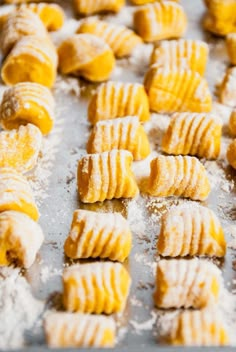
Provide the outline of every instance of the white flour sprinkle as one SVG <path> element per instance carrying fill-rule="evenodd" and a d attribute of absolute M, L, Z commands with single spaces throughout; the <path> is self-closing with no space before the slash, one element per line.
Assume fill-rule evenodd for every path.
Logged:
<path fill-rule="evenodd" d="M 157 315 L 155 311 L 151 311 L 151 318 L 146 321 L 142 322 L 138 322 L 133 320 L 130 320 L 129 324 L 130 324 L 133 329 L 134 329 L 137 334 L 141 334 L 143 330 L 144 331 L 151 330 L 156 321 Z"/>
<path fill-rule="evenodd" d="M 64 270 L 60 269 L 54 268 L 50 266 L 43 266 L 40 272 L 40 276 L 42 283 L 46 283 L 50 278 L 57 276 L 62 276 L 62 271 Z"/>

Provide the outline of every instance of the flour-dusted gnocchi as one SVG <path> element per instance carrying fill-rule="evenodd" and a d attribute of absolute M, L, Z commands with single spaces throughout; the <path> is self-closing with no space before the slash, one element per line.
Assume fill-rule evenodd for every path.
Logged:
<path fill-rule="evenodd" d="M 208 208 L 202 206 L 185 204 L 173 208 L 162 217 L 160 233 L 158 239 L 157 247 L 159 253 L 163 256 L 175 257 L 180 256 L 210 256 L 223 257 L 226 253 L 226 241 L 224 235 L 223 229 L 218 218 L 216 216 L 213 211 Z"/>
<path fill-rule="evenodd" d="M 40 0 L 32 0 L 34 1 L 30 0 L 3 0 L 4 3 L 9 4 L 23 4 L 33 2 L 40 2 Z"/>
<path fill-rule="evenodd" d="M 221 85 L 219 88 L 219 99 L 221 103 L 230 107 L 236 107 L 236 67 L 232 67 L 227 70 Z"/>
<path fill-rule="evenodd" d="M 113 149 L 122 149 L 130 151 L 132 153 L 134 160 L 140 160 L 145 158 L 149 155 L 151 151 L 150 146 L 147 135 L 145 131 L 143 126 L 139 123 L 139 118 L 131 116 L 132 117 L 127 117 L 108 120 L 97 122 L 92 131 L 89 138 L 87 146 L 87 152 L 92 154 L 99 153 L 107 151 L 111 151 Z"/>
<path fill-rule="evenodd" d="M 129 274 L 122 264 L 109 262 L 97 262 L 95 263 L 91 263 L 79 265 L 74 265 L 64 270 L 63 277 L 63 285 L 64 289 L 63 294 L 63 300 L 66 310 L 73 312 L 77 311 L 77 312 L 101 314 L 101 313 L 110 314 L 123 311 L 126 305 L 126 303 L 129 292 L 131 280 Z"/>
<path fill-rule="evenodd" d="M 236 65 L 236 25 L 235 26 L 235 33 L 231 33 L 227 35 L 226 42 L 227 49 L 230 61 L 232 65 Z M 234 22 L 236 23 L 236 21 Z M 235 16 L 236 18 L 236 15 Z"/>
<path fill-rule="evenodd" d="M 227 159 L 230 165 L 235 169 L 236 169 L 236 139 L 234 139 L 229 145 L 227 149 Z"/>
<path fill-rule="evenodd" d="M 152 160 L 150 165 L 151 171 L 148 181 L 147 190 L 150 195 L 159 197 L 178 196 L 202 201 L 206 199 L 210 192 L 210 185 L 205 168 L 197 158 L 188 156 L 159 156 Z"/>
<path fill-rule="evenodd" d="M 142 5 L 150 3 L 154 3 L 154 2 L 158 1 L 160 2 L 164 0 L 131 0 L 131 3 L 135 5 Z M 179 0 L 169 0 L 170 1 L 180 2 L 179 1 Z M 168 1 L 168 0 L 165 0 L 167 1 Z"/>
<path fill-rule="evenodd" d="M 234 109 L 231 114 L 230 116 L 229 123 L 229 128 L 231 135 L 235 137 L 236 135 L 236 109 Z"/>
<path fill-rule="evenodd" d="M 74 5 L 75 9 L 79 14 L 86 15 L 90 15 L 95 13 L 104 12 L 113 12 L 118 13 L 125 4 L 125 0 L 78 0 L 74 0 Z"/>
<path fill-rule="evenodd" d="M 78 164 L 78 188 L 80 200 L 85 203 L 93 203 L 99 201 L 104 201 L 105 199 L 122 198 L 133 198 L 138 194 L 139 190 L 133 173 L 131 169 L 131 165 L 133 158 L 130 152 L 123 150 L 111 150 L 113 151 L 96 154 L 89 154 L 81 158 Z"/>

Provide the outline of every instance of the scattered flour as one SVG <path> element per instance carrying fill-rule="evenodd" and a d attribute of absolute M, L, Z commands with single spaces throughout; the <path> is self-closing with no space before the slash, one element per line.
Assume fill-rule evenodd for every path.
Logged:
<path fill-rule="evenodd" d="M 151 330 L 156 321 L 157 315 L 155 311 L 151 311 L 151 318 L 149 320 L 142 322 L 138 322 L 134 320 L 130 320 L 129 324 L 130 324 L 133 329 L 134 329 L 137 334 L 142 334 L 143 331 Z"/>
<path fill-rule="evenodd" d="M 50 266 L 43 266 L 40 272 L 40 276 L 42 283 L 46 283 L 50 278 L 57 276 L 62 276 L 62 271 L 64 270 L 60 269 L 54 268 Z"/>

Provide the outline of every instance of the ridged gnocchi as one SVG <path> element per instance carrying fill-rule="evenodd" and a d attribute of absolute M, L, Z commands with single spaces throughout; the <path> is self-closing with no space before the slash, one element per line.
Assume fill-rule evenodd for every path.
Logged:
<path fill-rule="evenodd" d="M 72 347 L 97 348 L 114 347 L 115 343 L 116 328 L 115 323 L 113 318 L 109 317 L 77 313 L 55 312 L 51 312 L 46 317 L 44 321 L 44 328 L 48 345 L 53 348 Z"/>
<path fill-rule="evenodd" d="M 236 169 L 236 139 L 234 139 L 229 145 L 227 149 L 227 154 L 226 152 L 227 159 L 230 165 L 235 169 Z"/>
<path fill-rule="evenodd" d="M 210 159 L 215 159 L 219 156 L 221 143 L 222 126 L 222 122 L 213 115 L 188 113 L 175 113 L 171 119 L 167 130 L 164 135 L 162 142 L 162 149 L 166 154 L 181 155 L 195 155 L 199 157 Z"/>
<path fill-rule="evenodd" d="M 221 85 L 219 88 L 219 99 L 221 103 L 230 107 L 236 107 L 236 67 L 232 67 L 227 70 Z"/>
<path fill-rule="evenodd" d="M 179 260 L 161 260 L 158 262 L 156 276 L 156 288 L 154 296 L 155 305 L 159 308 L 163 308 L 167 309 L 172 308 L 196 308 L 200 309 L 212 304 L 216 304 L 219 298 L 219 292 L 221 284 L 221 275 L 220 271 L 213 263 L 195 258 L 196 259 L 186 260 L 185 259 Z"/>
<path fill-rule="evenodd" d="M 79 265 L 74 265 L 64 270 L 63 277 L 63 301 L 65 309 L 71 312 L 77 312 L 101 314 L 101 313 L 110 314 L 120 312 L 124 310 L 129 292 L 131 280 L 129 274 L 122 264 L 109 262 L 98 262 L 94 263 L 91 263 Z"/>
<path fill-rule="evenodd" d="M 205 168 L 197 158 L 188 156 L 159 156 L 152 160 L 150 166 L 151 169 L 148 181 L 147 190 L 150 195 L 160 197 L 179 196 L 196 200 L 202 201 L 206 199 L 210 192 L 210 185 Z"/>
<path fill-rule="evenodd" d="M 38 220 L 39 216 L 38 208 L 37 208 L 31 188 L 27 180 L 19 173 L 15 169 L 9 168 L 0 168 L 0 212 L 11 210 L 18 211 L 26 214 L 36 221 Z"/>
<path fill-rule="evenodd" d="M 0 168 L 5 167 L 11 167 L 23 173 L 24 173 L 34 168 L 36 164 L 41 148 L 42 142 L 42 135 L 39 129 L 33 125 L 29 124 L 25 126 L 20 126 L 19 130 L 5 131 L 0 132 Z"/>
<path fill-rule="evenodd" d="M 49 39 L 38 36 L 26 36 L 19 40 L 16 44 L 4 62 L 2 67 L 1 74 L 2 79 L 6 85 L 14 85 L 21 82 L 35 82 L 48 87 L 52 87 L 56 78 L 58 57 L 54 45 Z"/>
<path fill-rule="evenodd" d="M 77 13 L 84 15 L 90 15 L 95 13 L 104 12 L 113 12 L 118 13 L 121 9 L 125 4 L 125 0 L 88 0 L 74 0 L 74 6 Z"/>
<path fill-rule="evenodd" d="M 114 149 L 122 149 L 130 151 L 132 153 L 134 160 L 141 160 L 145 158 L 149 155 L 151 151 L 150 146 L 147 135 L 145 131 L 143 126 L 139 123 L 139 118 L 131 116 L 131 117 L 118 118 L 116 119 L 97 122 L 92 131 L 88 140 L 87 148 L 87 152 L 92 154 L 96 153 L 100 153 Z"/>
<path fill-rule="evenodd" d="M 91 258 L 107 258 L 113 261 L 118 261 L 123 262 L 128 257 L 131 250 L 132 242 L 132 235 L 129 228 L 128 222 L 118 213 L 99 213 L 80 209 L 75 211 L 74 213 L 70 232 L 65 242 L 64 249 L 67 256 L 74 259 Z"/>
<path fill-rule="evenodd" d="M 54 122 L 54 112 L 55 104 L 53 96 L 49 89 L 46 87 L 37 83 L 23 82 L 16 85 L 10 88 L 4 92 L 0 108 L 0 120 L 1 126 L 5 129 L 13 129 L 25 124 L 30 123 L 36 125 L 40 129 L 43 134 L 48 134 L 52 129 Z"/>
<path fill-rule="evenodd" d="M 168 64 L 163 66 L 154 65 L 150 68 L 145 77 L 144 83 L 149 99 L 149 104 L 152 111 L 163 113 L 182 112 L 210 112 L 212 108 L 212 99 L 207 82 L 199 73 L 183 67 L 172 67 Z"/>
<path fill-rule="evenodd" d="M 159 255 L 171 257 L 184 256 L 211 256 L 223 257 L 226 253 L 226 242 L 223 230 L 219 220 L 216 216 L 213 211 L 208 208 L 202 206 L 185 204 L 187 205 L 181 205 L 173 208 L 162 217 L 160 233 L 158 239 L 157 246 Z"/>
<path fill-rule="evenodd" d="M 165 1 L 152 4 L 145 5 L 137 9 L 134 14 L 134 26 L 138 34 L 142 37 L 145 42 L 153 42 L 159 40 L 174 38 L 178 38 L 183 36 L 186 30 L 187 26 L 187 18 L 182 6 L 172 1 Z"/>
<path fill-rule="evenodd" d="M 236 31 L 235 33 L 231 33 L 227 35 L 226 42 L 227 49 L 229 58 L 232 65 L 236 65 Z M 235 20 L 235 32 L 236 30 L 236 19 Z M 234 16 L 236 17 L 236 15 Z"/>
<path fill-rule="evenodd" d="M 236 109 L 234 109 L 231 114 L 230 116 L 229 123 L 229 129 L 232 136 L 236 136 Z"/>
<path fill-rule="evenodd" d="M 139 190 L 133 173 L 131 169 L 131 164 L 133 160 L 132 154 L 130 152 L 123 150 L 111 150 L 113 151 L 96 154 L 90 154 L 86 155 L 79 160 L 77 177 L 78 183 L 78 190 L 81 201 L 85 203 L 94 203 L 98 201 L 104 201 L 105 199 L 122 198 L 133 198 L 138 194 Z"/>
<path fill-rule="evenodd" d="M 150 63 L 151 65 L 155 64 L 159 66 L 163 66 L 168 62 L 169 66 L 174 68 L 180 66 L 178 67 L 188 68 L 193 71 L 197 71 L 201 75 L 203 75 L 205 71 L 209 52 L 208 45 L 204 42 L 199 40 L 179 39 L 181 40 L 164 41 L 158 42 L 155 46 L 152 53 Z"/>
<path fill-rule="evenodd" d="M 94 124 L 99 121 L 104 120 L 120 117 L 129 116 L 138 116 L 140 121 L 143 122 L 148 121 L 150 118 L 148 98 L 144 89 L 143 85 L 136 83 L 109 82 L 101 85 L 90 101 L 88 109 L 88 119 L 91 124 Z"/>
<path fill-rule="evenodd" d="M 203 25 L 204 29 L 216 35 L 221 36 L 225 36 L 228 34 L 236 31 L 236 27 L 235 22 L 230 21 L 226 20 L 222 20 L 218 18 L 216 18 L 209 13 L 207 13 L 204 18 L 203 23 Z"/>
<path fill-rule="evenodd" d="M 112 51 L 110 47 L 106 44 L 104 40 L 94 35 L 88 34 L 75 34 L 67 39 L 62 43 L 58 49 L 59 63 L 59 68 L 62 74 L 72 74 L 76 76 L 81 76 L 86 79 L 90 81 L 99 82 L 103 81 L 108 80 L 115 66 L 115 59 Z"/>
<path fill-rule="evenodd" d="M 0 213 L 0 266 L 5 266 L 14 263 L 25 268 L 29 268 L 33 263 L 35 261 L 36 255 L 42 244 L 44 239 L 43 233 L 39 225 L 35 222 L 28 216 L 20 212 L 14 211 L 7 211 Z"/>

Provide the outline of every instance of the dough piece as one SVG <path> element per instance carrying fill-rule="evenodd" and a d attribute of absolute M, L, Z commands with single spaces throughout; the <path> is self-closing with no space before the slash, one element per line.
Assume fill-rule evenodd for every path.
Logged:
<path fill-rule="evenodd" d="M 91 124 L 94 124 L 99 121 L 104 120 L 120 117 L 131 116 L 138 116 L 141 122 L 149 121 L 150 117 L 148 98 L 144 89 L 143 85 L 136 83 L 110 82 L 101 85 L 98 89 L 96 93 L 92 98 L 89 104 L 88 111 L 88 119 Z"/>
<path fill-rule="evenodd" d="M 39 2 L 42 0 L 3 0 L 4 3 L 9 4 L 21 4 L 33 2 Z"/>
<path fill-rule="evenodd" d="M 203 201 L 207 198 L 210 191 L 210 185 L 205 168 L 197 158 L 188 156 L 159 156 L 152 160 L 150 166 L 151 170 L 148 182 L 148 193 L 153 196 L 162 197 L 177 196 Z"/>
<path fill-rule="evenodd" d="M 133 160 L 132 154 L 130 152 L 123 150 L 111 150 L 113 151 L 96 154 L 89 154 L 80 159 L 78 166 L 78 189 L 81 201 L 85 203 L 94 203 L 98 201 L 104 201 L 105 199 L 122 198 L 133 198 L 138 194 L 139 190 L 133 173 L 131 169 L 131 165 Z"/>
<path fill-rule="evenodd" d="M 187 68 L 191 69 L 193 71 L 197 71 L 200 75 L 204 75 L 206 67 L 208 56 L 209 51 L 208 46 L 205 42 L 199 40 L 179 39 L 181 40 L 164 41 L 158 42 L 155 46 L 151 58 L 150 63 L 151 65 L 155 64 L 159 66 L 163 66 L 168 62 L 169 66 L 174 68 L 178 67 Z"/>
<path fill-rule="evenodd" d="M 128 273 L 122 264 L 109 262 L 97 262 L 80 265 L 74 265 L 64 270 L 63 277 L 63 285 L 64 289 L 63 294 L 63 301 L 65 309 L 71 312 L 77 311 L 77 312 L 101 314 L 101 313 L 110 314 L 120 312 L 124 310 L 129 292 L 131 280 Z"/>
<path fill-rule="evenodd" d="M 142 5 L 150 3 L 157 2 L 157 1 L 161 2 L 163 0 L 130 0 L 132 4 L 137 5 Z M 168 0 L 171 1 L 179 2 L 179 0 Z"/>
<path fill-rule="evenodd" d="M 89 15 L 101 12 L 112 12 L 116 13 L 120 11 L 121 9 L 125 4 L 125 0 L 89 0 L 91 1 L 85 0 L 74 0 L 74 6 L 77 13 L 85 15 Z"/>
<path fill-rule="evenodd" d="M 145 42 L 153 42 L 159 40 L 174 38 L 178 38 L 183 36 L 186 30 L 187 26 L 187 18 L 182 6 L 172 1 L 165 1 L 163 2 L 157 2 L 153 4 L 149 4 L 141 7 L 136 10 L 134 14 L 134 26 L 138 34 L 142 37 Z"/>
<path fill-rule="evenodd" d="M 234 139 L 229 145 L 228 147 L 226 157 L 227 155 L 227 159 L 230 165 L 235 169 L 236 169 L 236 139 Z"/>
<path fill-rule="evenodd" d="M 44 236 L 42 231 L 39 225 L 35 222 L 28 216 L 22 213 L 15 211 L 7 211 L 0 213 L 0 266 L 5 266 L 10 265 L 14 263 L 25 268 L 29 268 L 34 262 L 37 254 L 44 240 Z"/>
<path fill-rule="evenodd" d="M 48 134 L 52 129 L 54 122 L 54 112 L 55 104 L 53 96 L 50 90 L 44 86 L 37 83 L 32 83 L 27 82 L 23 83 L 20 83 L 10 88 L 4 92 L 3 98 L 0 107 L 0 118 L 1 126 L 5 129 L 13 129 L 26 124 L 31 123 L 37 126 L 43 134 Z"/>
<path fill-rule="evenodd" d="M 27 8 L 23 9 L 16 10 L 9 14 L 4 24 L 3 25 L 0 38 L 1 42 L 1 49 L 4 56 L 6 56 L 20 39 L 25 36 L 31 35 L 35 35 L 41 37 L 41 38 L 48 37 L 48 34 L 43 23 L 39 18 L 37 14 L 35 14 Z"/>
<path fill-rule="evenodd" d="M 134 160 L 141 160 L 145 158 L 149 155 L 151 151 L 150 146 L 147 135 L 143 127 L 140 123 L 138 117 L 132 117 L 118 118 L 117 119 L 101 121 L 96 124 L 93 129 L 90 135 L 87 146 L 87 152 L 92 154 L 96 153 L 100 153 L 114 149 L 122 149 L 130 151 L 132 153 Z"/>
<path fill-rule="evenodd" d="M 229 337 L 225 326 L 221 316 L 219 312 L 215 310 L 211 309 L 204 309 L 199 311 L 187 310 L 176 316 L 172 322 L 169 337 L 167 338 L 167 342 L 173 345 L 190 346 L 220 346 L 229 344 Z"/>
<path fill-rule="evenodd" d="M 95 35 L 103 39 L 111 48 L 113 52 L 116 57 L 120 58 L 131 55 L 133 50 L 137 45 L 142 43 L 142 39 L 133 31 L 121 25 L 118 25 L 96 19 L 97 18 L 89 18 L 84 20 L 83 20 L 77 32 L 78 33 L 87 33 Z"/>
<path fill-rule="evenodd" d="M 168 64 L 165 66 L 160 67 L 156 64 L 150 68 L 146 75 L 144 83 L 149 99 L 150 109 L 153 111 L 162 113 L 183 112 L 210 112 L 212 108 L 212 99 L 207 82 L 200 74 L 189 69 L 178 67 L 172 67 Z"/>
<path fill-rule="evenodd" d="M 132 243 L 132 235 L 130 231 L 128 223 L 120 213 L 99 213 L 80 209 L 74 212 L 71 228 L 69 235 L 65 242 L 64 249 L 67 256 L 74 259 L 91 258 L 107 258 L 113 261 L 118 261 L 123 262 L 130 254 Z"/>
<path fill-rule="evenodd" d="M 15 170 L 11 168 L 0 168 L 0 213 L 9 210 L 13 210 L 21 212 L 26 214 L 32 218 L 33 220 L 37 221 L 39 217 L 39 213 L 35 202 L 31 188 L 27 180 L 19 173 Z"/>
<path fill-rule="evenodd" d="M 229 122 L 229 129 L 232 136 L 236 136 L 236 109 L 232 111 Z"/>
<path fill-rule="evenodd" d="M 207 13 L 204 18 L 203 21 L 203 25 L 204 29 L 214 34 L 215 35 L 221 36 L 225 36 L 228 34 L 236 31 L 236 23 L 231 21 L 225 21 L 218 18 L 216 18 L 208 13 Z"/>
<path fill-rule="evenodd" d="M 155 305 L 159 308 L 163 308 L 167 309 L 172 308 L 196 308 L 200 309 L 210 305 L 216 304 L 218 302 L 219 296 L 221 273 L 219 269 L 212 263 L 205 260 L 200 260 L 196 258 L 195 259 L 187 260 L 184 259 L 180 260 L 160 260 L 158 263 L 156 277 L 156 289 L 154 296 Z"/>
<path fill-rule="evenodd" d="M 223 230 L 219 220 L 216 216 L 213 211 L 205 207 L 197 205 L 191 205 L 187 204 L 178 206 L 173 208 L 162 217 L 160 232 L 157 245 L 158 251 L 162 256 L 168 256 L 173 257 L 182 256 L 210 256 L 223 257 L 226 253 L 226 243 Z"/>
<path fill-rule="evenodd" d="M 164 135 L 162 142 L 162 149 L 166 154 L 181 155 L 195 155 L 202 158 L 211 159 L 215 159 L 219 156 L 221 143 L 222 125 L 221 121 L 212 115 L 203 114 L 179 113 L 175 113 L 170 121 L 169 127 Z"/>
<path fill-rule="evenodd" d="M 108 80 L 115 66 L 115 59 L 112 51 L 110 47 L 106 44 L 104 40 L 94 35 L 88 34 L 75 34 L 63 42 L 60 46 L 58 50 L 59 60 L 59 68 L 62 74 L 72 74 L 76 76 L 81 76 L 86 79 L 90 81 L 99 82 L 103 81 Z"/>
<path fill-rule="evenodd" d="M 96 348 L 115 347 L 115 342 L 116 328 L 114 319 L 110 317 L 90 315 L 88 314 L 75 313 L 57 312 L 51 312 L 46 317 L 44 321 L 44 327 L 47 343 L 52 348 L 80 348 L 78 347 L 87 348 Z"/>
<path fill-rule="evenodd" d="M 19 130 L 5 131 L 0 132 L 0 168 L 5 167 L 11 167 L 23 173 L 24 173 L 34 168 L 37 162 L 42 143 L 42 135 L 39 129 L 33 125 L 29 124 L 25 126 L 20 126 Z"/>
<path fill-rule="evenodd" d="M 22 82 L 35 82 L 51 88 L 53 86 L 57 72 L 57 54 L 53 43 L 48 39 L 37 36 L 27 36 L 19 40 L 10 53 L 3 64 L 1 74 L 4 83 L 8 85 L 13 85 Z"/>
<path fill-rule="evenodd" d="M 226 42 L 227 49 L 229 58 L 232 65 L 236 65 L 236 33 L 231 33 L 227 35 Z M 236 19 L 235 21 L 235 31 L 236 29 Z"/>
<path fill-rule="evenodd" d="M 230 107 L 236 107 L 236 67 L 232 67 L 227 70 L 224 78 L 219 90 L 219 99 L 221 103 Z"/>

